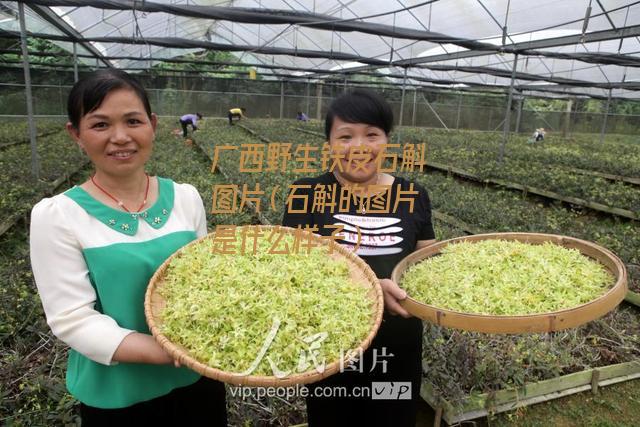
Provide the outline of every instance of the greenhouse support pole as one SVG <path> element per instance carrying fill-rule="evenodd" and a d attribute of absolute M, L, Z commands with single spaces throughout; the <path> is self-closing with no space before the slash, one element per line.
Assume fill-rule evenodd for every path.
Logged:
<path fill-rule="evenodd" d="M 518 101 L 518 107 L 516 121 L 515 132 L 516 134 L 520 132 L 521 119 L 524 101 L 524 99 L 521 94 L 521 96 Z"/>
<path fill-rule="evenodd" d="M 578 117 L 579 103 L 577 98 L 573 99 L 574 106 L 570 116 L 569 131 L 569 135 L 571 135 L 574 131 L 574 129 L 576 125 Z"/>
<path fill-rule="evenodd" d="M 405 67 L 404 70 L 404 75 L 402 88 L 401 95 L 401 102 L 400 109 L 399 122 L 399 126 L 403 125 L 404 104 L 405 100 L 406 86 L 407 71 L 407 67 Z"/>
<path fill-rule="evenodd" d="M 31 174 L 34 179 L 39 179 L 40 169 L 37 151 L 36 132 L 34 117 L 32 91 L 29 60 L 26 38 L 26 27 L 24 9 L 24 4 L 19 1 L 19 15 L 21 38 L 20 36 L 23 60 L 23 64 L 25 80 L 25 90 L 30 144 L 31 154 Z"/>
<path fill-rule="evenodd" d="M 459 95 L 457 112 L 456 125 L 456 129 L 459 129 L 460 119 L 461 114 L 461 110 L 462 94 L 460 93 Z"/>
<path fill-rule="evenodd" d="M 158 112 L 158 110 L 162 104 L 161 101 L 160 90 L 156 89 L 155 91 L 154 89 L 156 101 L 156 107 L 155 109 L 157 114 L 161 114 L 161 112 Z M 161 111 L 164 112 L 164 111 L 165 110 Z M 166 112 L 165 113 L 166 115 Z"/>
<path fill-rule="evenodd" d="M 306 109 L 305 114 L 310 115 L 310 80 L 307 81 L 306 96 Z"/>
<path fill-rule="evenodd" d="M 281 81 L 280 101 L 280 110 L 279 115 L 280 119 L 283 119 L 284 115 L 284 81 Z"/>
<path fill-rule="evenodd" d="M 416 86 L 414 89 L 413 103 L 412 116 L 412 126 L 416 126 L 417 108 L 417 93 L 418 89 Z"/>
<path fill-rule="evenodd" d="M 603 143 L 606 131 L 608 114 L 609 114 L 610 103 L 612 94 L 612 89 L 609 89 L 608 97 L 606 103 L 601 132 L 600 139 L 600 143 Z"/>
<path fill-rule="evenodd" d="M 505 148 L 506 143 L 508 136 L 510 128 L 510 119 L 511 107 L 513 99 L 514 86 L 515 76 L 517 67 L 518 57 L 517 52 L 514 56 L 514 62 L 512 72 L 508 98 L 506 110 L 503 134 L 503 139 L 500 148 L 499 159 L 499 163 L 502 164 L 504 158 Z"/>
<path fill-rule="evenodd" d="M 574 99 L 570 98 L 567 103 L 567 105 L 563 130 L 562 134 L 563 138 L 566 138 L 568 133 L 569 133 L 569 129 L 571 120 L 571 116 L 573 104 L 573 100 Z"/>
<path fill-rule="evenodd" d="M 73 44 L 73 55 L 74 75 L 74 82 L 77 82 L 79 78 L 78 73 L 78 67 L 77 60 L 78 62 L 77 53 L 77 46 L 75 42 Z"/>
<path fill-rule="evenodd" d="M 317 83 L 316 90 L 316 98 L 317 104 L 316 108 L 317 108 L 316 113 L 316 117 L 317 121 L 322 119 L 321 115 L 322 109 L 322 93 L 323 95 L 322 83 Z"/>

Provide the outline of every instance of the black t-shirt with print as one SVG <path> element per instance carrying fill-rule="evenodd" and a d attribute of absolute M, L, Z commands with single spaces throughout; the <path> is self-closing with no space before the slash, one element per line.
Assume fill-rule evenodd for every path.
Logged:
<path fill-rule="evenodd" d="M 366 213 L 362 213 L 361 199 L 347 198 L 343 206 L 340 202 L 341 186 L 331 172 L 317 177 L 300 179 L 293 184 L 309 187 L 293 189 L 291 206 L 285 206 L 283 225 L 293 227 L 301 226 L 318 227 L 318 234 L 329 236 L 336 230 L 324 226 L 342 224 L 344 239 L 338 240 L 340 244 L 354 246 L 358 239 L 358 227 L 360 231 L 360 244 L 356 253 L 369 265 L 379 278 L 389 278 L 393 269 L 399 261 L 415 250 L 416 241 L 434 239 L 434 233 L 431 221 L 431 205 L 425 188 L 396 176 L 389 192 L 383 200 L 371 198 L 364 206 Z M 415 426 L 422 372 L 422 321 L 414 317 L 406 319 L 400 316 L 393 316 L 386 312 L 376 336 L 362 358 L 365 373 L 347 372 L 334 375 L 309 387 L 338 387 L 353 391 L 355 387 L 369 387 L 373 381 L 399 384 L 411 382 L 411 400 L 382 400 L 331 397 L 325 398 L 311 396 L 307 398 L 307 411 L 309 426 L 342 425 L 370 425 L 404 427 Z M 393 355 L 386 366 L 386 372 L 381 371 L 379 361 L 381 352 Z M 333 213 L 327 205 L 322 209 L 322 202 L 336 202 Z M 378 212 L 388 202 L 389 213 Z M 416 194 L 408 195 L 412 185 Z M 409 204 L 406 200 L 413 200 L 413 209 Z M 323 195 L 321 187 L 328 193 Z M 368 370 L 375 365 L 375 371 Z M 399 205 L 394 209 L 397 200 Z"/>
<path fill-rule="evenodd" d="M 332 173 L 326 173 L 317 177 L 300 179 L 293 185 L 307 185 L 309 188 L 295 188 L 295 197 L 290 206 L 285 206 L 283 225 L 291 227 L 318 226 L 318 234 L 329 236 L 335 229 L 324 226 L 339 224 L 343 226 L 345 239 L 339 239 L 338 243 L 353 247 L 359 241 L 360 245 L 356 253 L 369 265 L 379 278 L 389 278 L 394 267 L 402 259 L 415 250 L 417 241 L 434 239 L 435 236 L 431 221 L 431 207 L 428 195 L 424 187 L 396 176 L 388 194 L 384 194 L 382 199 L 365 202 L 365 214 L 362 213 L 362 203 L 360 198 L 350 198 L 344 203 L 339 203 L 341 186 Z M 319 183 L 326 192 L 326 201 L 336 202 L 333 211 L 327 206 L 323 206 L 313 198 Z M 408 194 L 412 185 L 416 194 Z M 302 197 L 307 197 L 306 208 L 305 202 Z M 378 213 L 384 210 L 390 213 Z M 307 213 L 291 213 L 305 211 Z M 358 228 L 361 234 L 358 238 Z"/>

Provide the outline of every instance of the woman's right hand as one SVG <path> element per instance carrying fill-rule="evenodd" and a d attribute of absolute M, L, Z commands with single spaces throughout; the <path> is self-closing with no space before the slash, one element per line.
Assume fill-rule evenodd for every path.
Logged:
<path fill-rule="evenodd" d="M 390 279 L 381 279 L 380 283 L 383 293 L 385 308 L 393 315 L 399 315 L 406 318 L 412 317 L 400 304 L 400 301 L 404 300 L 407 296 L 406 292 L 399 287 L 395 282 Z"/>

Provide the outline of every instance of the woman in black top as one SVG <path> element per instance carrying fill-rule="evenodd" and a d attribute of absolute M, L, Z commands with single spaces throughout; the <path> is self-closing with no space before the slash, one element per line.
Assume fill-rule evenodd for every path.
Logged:
<path fill-rule="evenodd" d="M 325 226 L 339 224 L 344 227 L 340 243 L 354 248 L 358 245 L 357 254 L 365 260 L 380 280 L 384 295 L 385 311 L 382 324 L 372 344 L 352 370 L 337 374 L 311 386 L 307 402 L 309 426 L 364 425 L 415 426 L 421 378 L 422 340 L 422 322 L 412 317 L 397 303 L 407 296 L 389 277 L 395 265 L 410 253 L 435 241 L 431 218 L 431 208 L 428 194 L 424 188 L 402 178 L 379 172 L 378 156 L 389 142 L 389 135 L 393 125 L 393 113 L 386 101 L 372 91 L 356 90 L 340 96 L 332 103 L 326 117 L 325 130 L 332 158 L 337 158 L 334 170 L 317 177 L 298 180 L 291 196 L 307 196 L 306 208 L 302 198 L 292 197 L 283 219 L 283 225 L 293 227 L 315 226 L 322 235 L 331 235 L 335 229 Z M 374 396 L 389 394 L 389 399 L 358 397 L 366 387 Z M 340 204 L 340 193 L 350 187 L 358 196 L 344 198 Z M 321 194 L 336 205 L 326 204 L 323 209 L 314 196 L 319 198 Z M 406 393 L 398 382 L 411 383 L 411 393 Z M 391 384 L 379 385 L 375 390 L 371 382 L 394 382 L 393 389 Z M 346 391 L 349 397 L 335 396 Z M 325 398 L 327 392 L 335 394 Z M 334 387 L 329 392 L 326 386 Z"/>

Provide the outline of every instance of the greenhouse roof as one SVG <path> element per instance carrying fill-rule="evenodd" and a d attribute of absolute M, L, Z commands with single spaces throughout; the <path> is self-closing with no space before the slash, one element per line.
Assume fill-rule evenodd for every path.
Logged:
<path fill-rule="evenodd" d="M 590 0 L 541 1 L 517 0 L 443 0 L 421 1 L 341 0 L 335 1 L 267 0 L 206 1 L 37 0 L 25 2 L 29 35 L 48 38 L 71 52 L 75 40 L 81 61 L 95 65 L 88 57 L 99 57 L 103 65 L 124 68 L 146 68 L 164 58 L 173 58 L 205 49 L 233 52 L 239 63 L 253 64 L 258 70 L 278 74 L 272 78 L 322 79 L 329 74 L 363 72 L 381 76 L 391 82 L 443 87 L 486 87 L 504 90 L 509 87 L 513 75 L 515 88 L 530 94 L 543 93 L 547 95 L 640 98 L 640 1 Z M 0 37 L 17 38 L 20 31 L 17 2 L 0 2 Z"/>

